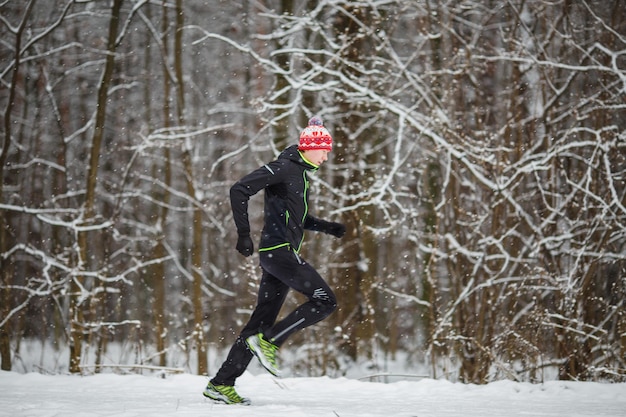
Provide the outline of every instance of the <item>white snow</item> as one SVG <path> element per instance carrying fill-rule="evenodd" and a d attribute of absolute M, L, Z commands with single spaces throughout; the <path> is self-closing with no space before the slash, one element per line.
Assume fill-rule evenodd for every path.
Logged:
<path fill-rule="evenodd" d="M 218 404 L 204 398 L 201 393 L 208 378 L 187 374 L 169 375 L 165 377 L 107 373 L 88 376 L 66 375 L 46 375 L 35 373 L 0 372 L 0 416 L 23 417 L 96 417 L 105 416 L 128 417 L 176 416 L 333 417 L 449 417 L 454 416 L 473 417 L 534 416 L 539 417 L 626 416 L 626 384 L 551 381 L 541 384 L 519 383 L 504 381 L 481 386 L 429 379 L 400 381 L 388 384 L 343 378 L 311 377 L 277 379 L 267 375 L 254 375 L 248 371 L 237 381 L 237 388 L 240 394 L 253 400 L 250 406 Z"/>

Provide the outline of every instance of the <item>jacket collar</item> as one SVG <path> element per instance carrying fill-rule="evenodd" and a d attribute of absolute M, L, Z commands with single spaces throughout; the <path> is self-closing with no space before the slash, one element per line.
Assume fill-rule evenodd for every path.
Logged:
<path fill-rule="evenodd" d="M 285 158 L 290 160 L 294 162 L 308 170 L 316 171 L 319 167 L 319 166 L 308 160 L 303 156 L 302 152 L 298 150 L 298 145 L 292 145 L 282 151 L 278 158 L 281 159 Z"/>

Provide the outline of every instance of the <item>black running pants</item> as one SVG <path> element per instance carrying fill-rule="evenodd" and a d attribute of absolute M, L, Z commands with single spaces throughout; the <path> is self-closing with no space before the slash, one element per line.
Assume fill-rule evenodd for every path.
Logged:
<path fill-rule="evenodd" d="M 300 258 L 288 248 L 280 248 L 270 251 L 259 252 L 262 274 L 256 306 L 247 324 L 242 330 L 231 348 L 227 357 L 217 374 L 211 381 L 214 385 L 234 385 L 235 381 L 246 369 L 253 355 L 248 349 L 245 343 L 246 338 L 259 332 L 263 332 L 266 338 L 278 346 L 282 345 L 289 336 L 295 332 L 318 322 L 330 315 L 335 309 L 337 304 L 335 295 L 323 278 L 316 272 L 314 268 Z M 275 323 L 290 287 L 308 297 L 308 301 L 298 307 L 282 320 Z"/>

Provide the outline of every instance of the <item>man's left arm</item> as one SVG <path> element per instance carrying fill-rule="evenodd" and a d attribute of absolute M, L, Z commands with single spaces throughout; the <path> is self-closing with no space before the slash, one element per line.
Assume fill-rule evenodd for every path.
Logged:
<path fill-rule="evenodd" d="M 304 229 L 309 230 L 321 232 L 332 235 L 338 238 L 344 237 L 346 231 L 346 227 L 341 223 L 331 222 L 313 217 L 314 216 L 307 215 L 303 225 Z"/>

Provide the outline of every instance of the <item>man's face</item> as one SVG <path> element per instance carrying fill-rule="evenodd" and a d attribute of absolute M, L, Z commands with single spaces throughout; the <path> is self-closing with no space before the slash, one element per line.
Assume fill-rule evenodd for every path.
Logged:
<path fill-rule="evenodd" d="M 306 159 L 318 166 L 322 165 L 322 163 L 328 160 L 328 155 L 329 151 L 324 149 L 316 149 L 314 150 L 307 150 L 302 153 Z"/>

